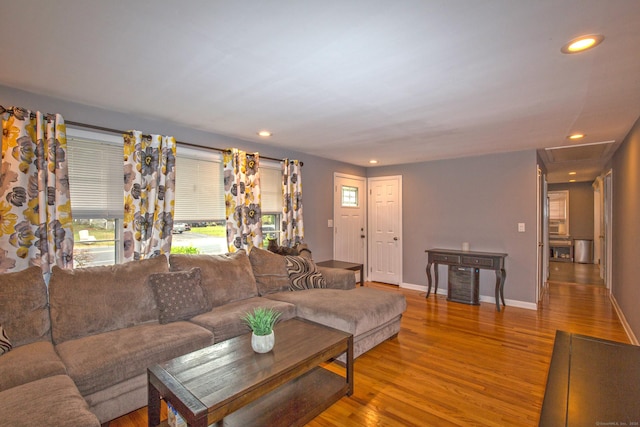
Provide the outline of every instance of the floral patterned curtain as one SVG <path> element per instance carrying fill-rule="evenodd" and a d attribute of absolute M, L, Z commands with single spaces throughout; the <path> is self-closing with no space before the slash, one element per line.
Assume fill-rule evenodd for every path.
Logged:
<path fill-rule="evenodd" d="M 299 243 L 302 243 L 304 239 L 303 216 L 302 191 L 302 178 L 301 174 L 302 166 L 298 160 L 283 159 L 282 163 L 283 181 L 283 205 L 282 228 L 282 245 L 288 247 L 292 247 Z"/>
<path fill-rule="evenodd" d="M 66 127 L 61 115 L 45 115 L 40 112 L 33 113 L 15 106 L 2 112 L 2 169 L 0 177 L 0 272 L 19 271 L 33 265 L 40 265 L 44 274 L 48 274 L 54 264 L 64 268 L 73 268 L 73 236 L 67 160 L 66 155 Z"/>
<path fill-rule="evenodd" d="M 155 257 L 170 252 L 172 238 L 175 192 L 175 166 L 176 142 L 174 137 L 156 135 L 144 136 L 138 131 L 133 131 L 129 134 L 124 134 L 124 262 Z"/>
<path fill-rule="evenodd" d="M 259 153 L 250 154 L 234 148 L 226 151 L 223 156 L 224 168 L 224 180 L 226 215 L 226 228 L 228 248 L 229 252 L 235 252 L 241 249 L 250 250 L 253 246 L 262 247 L 261 196 L 259 166 Z"/>

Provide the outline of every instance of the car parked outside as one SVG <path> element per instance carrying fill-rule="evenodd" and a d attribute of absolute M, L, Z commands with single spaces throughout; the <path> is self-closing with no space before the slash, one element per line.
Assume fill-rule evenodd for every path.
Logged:
<path fill-rule="evenodd" d="M 176 233 L 181 234 L 186 231 L 189 231 L 191 228 L 188 224 L 184 223 L 174 223 L 173 229 L 173 233 L 176 234 Z"/>

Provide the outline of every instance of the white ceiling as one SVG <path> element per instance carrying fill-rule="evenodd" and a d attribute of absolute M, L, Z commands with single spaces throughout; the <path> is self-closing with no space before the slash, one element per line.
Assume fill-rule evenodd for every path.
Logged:
<path fill-rule="evenodd" d="M 186 126 L 365 166 L 373 158 L 385 165 L 568 145 L 567 135 L 575 130 L 588 134 L 583 143 L 615 140 L 614 147 L 579 170 L 597 172 L 640 115 L 640 0 L 534 0 L 414 0 L 168 1 L 21 0 L 1 2 L 0 84 L 134 115 L 169 120 Z M 591 33 L 604 34 L 605 41 L 592 51 L 571 55 L 561 54 L 560 47 L 575 36 Z M 580 163 L 552 162 L 542 149 L 551 182 L 565 180 L 566 167 L 581 168 Z M 268 142 L 256 135 L 261 128 L 275 133 Z M 579 174 L 579 181 L 594 178 Z"/>

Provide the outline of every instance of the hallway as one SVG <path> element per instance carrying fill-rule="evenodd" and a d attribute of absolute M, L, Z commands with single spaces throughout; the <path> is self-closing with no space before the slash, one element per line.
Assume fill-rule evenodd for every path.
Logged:
<path fill-rule="evenodd" d="M 599 265 L 593 264 L 585 264 L 566 262 L 549 261 L 549 282 L 562 283 L 588 284 L 593 285 L 604 286 L 604 280 L 600 278 L 600 272 Z"/>

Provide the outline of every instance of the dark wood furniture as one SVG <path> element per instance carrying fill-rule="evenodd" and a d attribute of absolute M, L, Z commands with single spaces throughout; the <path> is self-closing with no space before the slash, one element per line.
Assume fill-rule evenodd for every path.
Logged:
<path fill-rule="evenodd" d="M 539 425 L 543 427 L 570 426 L 636 426 L 640 425 L 640 347 L 557 330 L 547 381 Z"/>
<path fill-rule="evenodd" d="M 430 296 L 432 284 L 431 267 L 434 266 L 435 284 L 435 288 L 434 293 L 437 293 L 438 285 L 438 264 L 494 270 L 496 277 L 495 293 L 496 309 L 500 312 L 500 300 L 505 307 L 504 294 L 504 285 L 506 277 L 505 263 L 506 253 L 496 253 L 472 251 L 465 251 L 445 249 L 429 249 L 425 251 L 428 257 L 428 261 L 426 269 L 426 273 L 428 281 L 428 288 L 426 298 Z"/>
<path fill-rule="evenodd" d="M 148 368 L 148 391 L 149 395 L 148 412 L 149 426 L 166 426 L 167 422 L 160 423 L 160 402 L 162 398 L 171 403 L 187 422 L 189 427 L 205 427 L 222 420 L 223 426 L 300 426 L 305 424 L 345 395 L 353 394 L 353 335 L 301 319 L 292 319 L 275 325 L 275 347 L 270 353 L 256 354 L 251 347 L 251 334 L 243 335 Z M 319 365 L 347 352 L 344 377 Z"/>
<path fill-rule="evenodd" d="M 325 261 L 317 262 L 316 265 L 325 267 L 345 269 L 355 271 L 360 271 L 360 285 L 364 287 L 364 279 L 363 264 L 354 263 L 335 260 L 329 260 Z"/>

